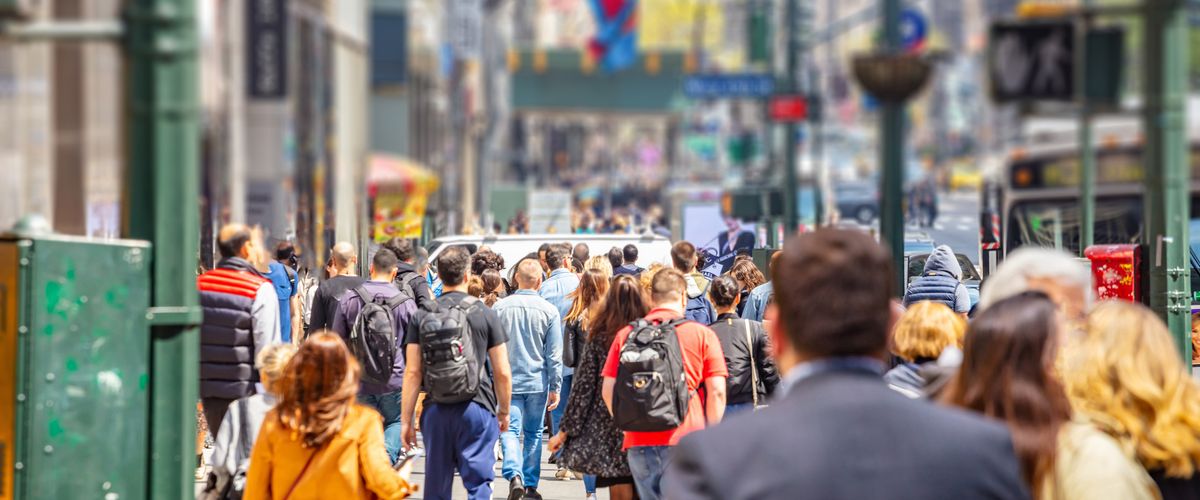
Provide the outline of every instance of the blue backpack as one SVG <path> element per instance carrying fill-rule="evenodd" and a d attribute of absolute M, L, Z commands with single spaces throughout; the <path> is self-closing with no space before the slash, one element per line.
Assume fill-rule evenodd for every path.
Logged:
<path fill-rule="evenodd" d="M 707 296 L 708 286 L 706 286 L 702 293 L 696 298 L 689 297 L 687 303 L 684 316 L 685 318 L 699 323 L 705 325 L 711 324 L 716 321 L 717 317 L 715 310 Z M 710 281 L 709 286 L 712 286 Z"/>

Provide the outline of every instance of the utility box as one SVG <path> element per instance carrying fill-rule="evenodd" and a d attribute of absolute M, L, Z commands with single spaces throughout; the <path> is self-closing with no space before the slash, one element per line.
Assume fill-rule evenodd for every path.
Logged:
<path fill-rule="evenodd" d="M 1090 263 L 1097 299 L 1102 300 L 1118 299 L 1136 302 L 1140 302 L 1142 297 L 1141 260 L 1141 246 L 1133 244 L 1116 244 L 1114 245 L 1097 245 L 1089 247 L 1085 251 L 1085 256 Z"/>
<path fill-rule="evenodd" d="M 87 498 L 121 500 L 146 498 L 148 441 L 149 329 L 147 313 L 150 301 L 150 245 L 145 242 L 92 240 L 58 236 L 0 237 L 0 371 L 0 418 L 0 499 Z"/>

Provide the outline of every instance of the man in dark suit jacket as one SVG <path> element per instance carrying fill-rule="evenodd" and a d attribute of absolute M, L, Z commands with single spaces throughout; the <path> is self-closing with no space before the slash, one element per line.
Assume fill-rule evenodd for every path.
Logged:
<path fill-rule="evenodd" d="M 779 397 L 770 408 L 728 420 L 717 426 L 684 438 L 674 451 L 663 484 L 665 498 L 676 500 L 709 499 L 1022 499 L 1029 499 L 1006 427 L 971 414 L 904 397 L 888 389 L 881 378 L 887 342 L 893 273 L 888 253 L 863 232 L 823 229 L 789 241 L 774 268 L 776 318 L 768 326 L 780 370 L 787 373 L 777 390 Z"/>

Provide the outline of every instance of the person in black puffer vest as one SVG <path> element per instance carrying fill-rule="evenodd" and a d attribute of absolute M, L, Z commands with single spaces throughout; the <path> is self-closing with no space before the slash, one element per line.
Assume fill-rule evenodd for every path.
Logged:
<path fill-rule="evenodd" d="M 922 275 L 915 280 L 909 285 L 904 297 L 904 306 L 908 307 L 918 302 L 929 301 L 940 303 L 949 307 L 957 313 L 965 315 L 969 312 L 971 306 L 968 291 L 961 281 L 962 270 L 953 251 L 949 246 L 941 245 L 936 248 L 926 261 Z"/>
<path fill-rule="evenodd" d="M 257 393 L 258 371 L 254 361 L 259 352 L 269 345 L 281 342 L 279 305 L 273 284 L 250 262 L 256 252 L 261 252 L 249 228 L 241 224 L 231 224 L 222 228 L 218 237 L 218 247 L 222 259 L 214 269 L 199 276 L 197 282 L 203 314 L 200 336 L 200 391 L 205 417 L 211 432 L 216 436 L 228 407 L 233 401 Z"/>

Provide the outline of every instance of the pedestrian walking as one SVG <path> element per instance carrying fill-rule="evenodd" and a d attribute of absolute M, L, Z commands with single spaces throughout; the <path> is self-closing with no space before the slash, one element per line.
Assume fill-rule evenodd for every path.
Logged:
<path fill-rule="evenodd" d="M 417 269 L 417 254 L 416 247 L 410 239 L 402 238 L 393 238 L 382 246 L 393 252 L 399 261 L 395 281 L 396 286 L 402 289 L 406 286 L 412 291 L 412 295 L 418 308 L 422 310 L 430 311 L 436 308 L 435 298 L 423 273 Z"/>
<path fill-rule="evenodd" d="M 614 275 L 620 275 L 616 271 L 624 264 L 623 259 L 623 254 L 622 249 L 614 246 L 609 251 L 606 256 Z"/>
<path fill-rule="evenodd" d="M 450 247 L 439 256 L 436 267 L 444 288 L 435 312 L 418 312 L 417 321 L 409 328 L 405 338 L 406 356 L 402 414 L 403 441 L 406 447 L 416 446 L 416 431 L 413 420 L 418 394 L 424 388 L 427 392 L 423 405 L 421 428 L 426 454 L 425 498 L 433 500 L 450 500 L 455 472 L 459 474 L 471 500 L 491 499 L 495 459 L 494 449 L 500 433 L 508 429 L 513 381 L 508 359 L 507 338 L 504 328 L 495 312 L 465 292 L 470 275 L 470 254 L 462 247 Z"/>
<path fill-rule="evenodd" d="M 280 333 L 282 341 L 286 343 L 292 342 L 292 332 L 301 332 L 301 310 L 299 302 L 299 283 L 297 269 L 297 259 L 294 244 L 285 241 L 278 244 L 275 251 L 275 259 L 269 263 L 266 277 L 271 280 L 275 288 L 278 299 L 278 308 L 280 316 Z"/>
<path fill-rule="evenodd" d="M 411 462 L 399 471 L 393 469 L 384 450 L 381 418 L 374 410 L 354 402 L 359 386 L 360 367 L 341 339 L 332 333 L 322 332 L 313 335 L 300 346 L 278 384 L 278 405 L 268 413 L 256 440 L 251 457 L 244 498 L 248 500 L 367 499 L 400 499 L 408 497 L 417 488 L 408 481 Z"/>
<path fill-rule="evenodd" d="M 611 279 L 614 275 L 610 260 L 605 256 L 594 256 L 584 262 L 584 271 L 591 270 L 598 270 L 602 272 Z"/>
<path fill-rule="evenodd" d="M 771 406 L 684 438 L 675 450 L 662 488 L 671 499 L 771 500 L 794 499 L 800 491 L 805 498 L 837 499 L 1030 498 L 1022 481 L 1009 432 L 1001 425 L 965 413 L 907 399 L 886 387 L 882 380 L 890 319 L 890 298 L 894 284 L 890 254 L 869 235 L 858 231 L 823 228 L 788 240 L 773 271 L 776 302 L 770 309 L 768 330 L 783 377 Z"/>
<path fill-rule="evenodd" d="M 745 300 L 745 307 L 740 315 L 747 319 L 762 322 L 768 305 L 773 299 L 774 294 L 772 281 L 766 281 L 766 282 L 751 289 L 750 293 Z M 773 274 L 780 252 L 776 251 L 772 255 L 768 265 L 768 272 Z"/>
<path fill-rule="evenodd" d="M 749 300 L 749 296 L 752 290 L 765 284 L 767 280 L 760 270 L 754 264 L 752 260 L 746 259 L 738 259 L 733 264 L 728 274 L 734 278 L 740 287 L 739 298 L 736 312 L 740 316 L 744 315 L 745 307 Z"/>
<path fill-rule="evenodd" d="M 688 241 L 681 241 L 674 244 L 671 250 L 671 257 L 674 268 L 684 275 L 686 286 L 686 294 L 687 302 L 685 310 L 685 318 L 706 325 L 713 323 L 716 319 L 716 314 L 708 297 L 709 280 L 697 271 L 698 254 L 695 246 Z"/>
<path fill-rule="evenodd" d="M 615 276 L 610 287 L 602 271 L 589 270 L 581 285 L 581 293 L 567 321 L 584 340 L 577 364 L 573 389 L 558 433 L 550 439 L 549 450 L 560 453 L 559 462 L 565 467 L 585 473 L 585 493 L 593 500 L 598 487 L 608 488 L 610 500 L 628 500 L 634 498 L 634 484 L 627 457 L 623 450 L 624 433 L 616 427 L 602 397 L 602 368 L 617 332 L 631 323 L 645 316 L 649 311 L 639 284 L 632 276 Z M 592 288 L 597 292 L 607 289 L 602 298 L 593 298 Z"/>
<path fill-rule="evenodd" d="M 403 450 L 400 418 L 405 360 L 403 342 L 408 325 L 414 322 L 414 316 L 418 309 L 410 288 L 403 292 L 393 284 L 396 279 L 399 260 L 391 250 L 380 248 L 373 257 L 370 269 L 370 280 L 346 292 L 339 301 L 338 311 L 332 329 L 344 339 L 361 368 L 359 402 L 377 411 L 383 418 L 384 440 L 389 457 L 395 463 Z"/>
<path fill-rule="evenodd" d="M 603 371 L 604 380 L 602 395 L 618 427 L 626 432 L 623 443 L 639 497 L 645 500 L 657 500 L 664 497 L 660 482 L 664 471 L 671 458 L 671 449 L 683 436 L 721 422 L 725 407 L 725 379 L 727 372 L 720 342 L 709 327 L 684 318 L 684 310 L 688 300 L 684 275 L 675 269 L 665 269 L 654 275 L 650 296 L 653 309 L 641 320 L 622 329 L 617 335 L 608 353 Z M 705 390 L 705 401 L 696 395 L 702 385 Z M 639 387 L 649 392 L 636 393 Z"/>
<path fill-rule="evenodd" d="M 576 260 L 582 263 L 586 263 L 590 258 L 590 250 L 589 246 L 585 243 L 580 242 L 576 244 L 573 249 L 572 253 L 572 257 Z"/>
<path fill-rule="evenodd" d="M 1083 331 L 1093 292 L 1091 271 L 1088 265 L 1080 263 L 1077 257 L 1062 251 L 1036 247 L 1023 247 L 1007 254 L 1003 262 L 982 286 L 978 307 L 979 311 L 986 310 L 992 304 L 1028 291 L 1038 291 L 1047 294 L 1065 317 L 1072 331 Z"/>
<path fill-rule="evenodd" d="M 963 364 L 941 398 L 944 403 L 976 412 L 1005 423 L 1012 432 L 1014 449 L 1021 464 L 1023 480 L 1037 499 L 1157 499 L 1154 484 L 1143 470 L 1124 453 L 1116 441 L 1088 423 L 1071 421 L 1071 405 L 1061 384 L 1053 370 L 1060 345 L 1060 323 L 1054 304 L 1043 293 L 1031 292 L 998 302 L 974 318 L 964 342 Z"/>
<path fill-rule="evenodd" d="M 235 400 L 254 394 L 258 375 L 254 359 L 266 347 L 281 342 L 279 304 L 274 285 L 251 261 L 261 261 L 262 249 L 250 228 L 241 224 L 231 224 L 222 228 L 218 235 L 218 248 L 221 258 L 214 269 L 199 276 L 197 282 L 203 314 L 200 335 L 200 392 L 206 420 L 212 433 L 218 433 L 228 407 Z"/>
<path fill-rule="evenodd" d="M 1130 451 L 1143 468 L 1147 469 L 1164 500 L 1191 499 L 1200 498 L 1200 397 L 1200 388 L 1180 359 L 1176 345 L 1166 327 L 1156 314 L 1140 304 L 1114 301 L 1102 304 L 1090 313 L 1087 322 L 1087 335 L 1075 341 L 1064 357 L 1063 370 L 1070 399 L 1078 414 L 1120 443 L 1121 449 Z"/>
<path fill-rule="evenodd" d="M 892 353 L 900 358 L 900 362 L 883 376 L 890 388 L 913 399 L 924 397 L 928 373 L 922 370 L 936 365 L 939 358 L 948 347 L 961 348 L 964 335 L 967 327 L 965 319 L 943 304 L 929 301 L 915 303 L 901 315 L 892 331 Z"/>
<path fill-rule="evenodd" d="M 565 318 L 572 307 L 574 301 L 573 297 L 579 286 L 580 282 L 579 277 L 566 267 L 570 257 L 571 248 L 569 244 L 557 244 L 552 246 L 547 253 L 546 261 L 551 270 L 550 274 L 539 290 L 538 294 L 552 304 L 559 311 L 560 331 L 565 330 Z M 561 397 L 563 402 L 569 397 L 571 388 L 573 384 L 573 369 L 565 365 L 562 370 L 562 390 Z M 566 405 L 559 405 L 550 412 L 550 425 L 551 435 L 556 434 Z M 568 479 L 572 476 L 569 470 L 560 466 L 555 474 L 556 478 L 562 480 Z"/>
<path fill-rule="evenodd" d="M 332 247 L 330 260 L 334 269 L 334 274 L 319 285 L 317 291 L 314 293 L 310 326 L 310 331 L 332 330 L 340 299 L 349 291 L 362 285 L 368 280 L 357 275 L 357 267 L 358 263 L 357 252 L 354 246 L 347 242 L 339 242 Z"/>
<path fill-rule="evenodd" d="M 965 317 L 971 309 L 969 293 L 962 281 L 962 269 L 952 249 L 945 245 L 940 245 L 927 257 L 922 274 L 909 284 L 904 295 L 904 307 L 923 301 L 934 301 L 945 305 Z"/>
<path fill-rule="evenodd" d="M 739 281 L 730 275 L 722 275 L 713 280 L 709 288 L 709 296 L 717 312 L 717 320 L 709 326 L 720 341 L 728 373 L 726 380 L 726 417 L 764 405 L 773 393 L 779 381 L 768 338 L 760 322 L 740 318 L 736 311 L 741 298 Z"/>
<path fill-rule="evenodd" d="M 639 254 L 637 246 L 633 244 L 626 244 L 622 250 L 622 264 L 614 268 L 614 275 L 621 275 L 627 274 L 637 277 L 645 270 L 637 265 Z"/>
<path fill-rule="evenodd" d="M 599 309 L 610 284 L 611 274 L 606 272 L 608 263 L 601 258 L 602 269 L 586 269 L 581 277 L 580 286 L 569 296 L 573 300 L 571 309 L 564 320 L 563 362 L 566 367 L 577 369 L 587 344 L 587 329 L 588 319 Z M 582 475 L 586 494 L 595 496 L 596 488 L 596 475 Z M 563 434 L 561 420 L 553 435 Z M 555 459 L 554 463 L 559 464 L 559 452 L 552 450 L 552 455 Z M 560 406 L 564 419 L 566 415 L 566 400 Z M 571 469 L 560 464 L 559 469 L 565 473 Z M 566 392 L 569 394 L 573 393 L 575 384 L 573 376 L 571 390 Z M 596 384 L 598 388 L 598 367 Z M 577 470 L 572 474 L 580 474 Z"/>
<path fill-rule="evenodd" d="M 256 359 L 262 387 L 256 394 L 240 399 L 229 407 L 221 427 L 221 431 L 215 438 L 211 462 L 212 470 L 201 499 L 221 500 L 244 495 L 247 472 L 252 449 L 267 414 L 276 404 L 280 381 L 290 360 L 297 350 L 294 344 L 275 344 L 264 349 Z"/>
<path fill-rule="evenodd" d="M 510 420 L 508 429 L 501 437 L 504 479 L 510 482 L 509 499 L 542 498 L 536 491 L 540 481 L 542 442 L 545 413 L 558 407 L 560 393 L 563 389 L 564 379 L 562 373 L 562 330 L 559 309 L 537 293 L 540 286 L 544 288 L 539 267 L 531 259 L 521 263 L 516 275 L 519 288 L 514 294 L 496 303 L 494 309 L 509 338 L 508 355 L 513 376 Z M 550 265 L 558 264 L 554 272 L 565 271 L 560 267 L 567 256 L 556 247 L 549 252 Z"/>

